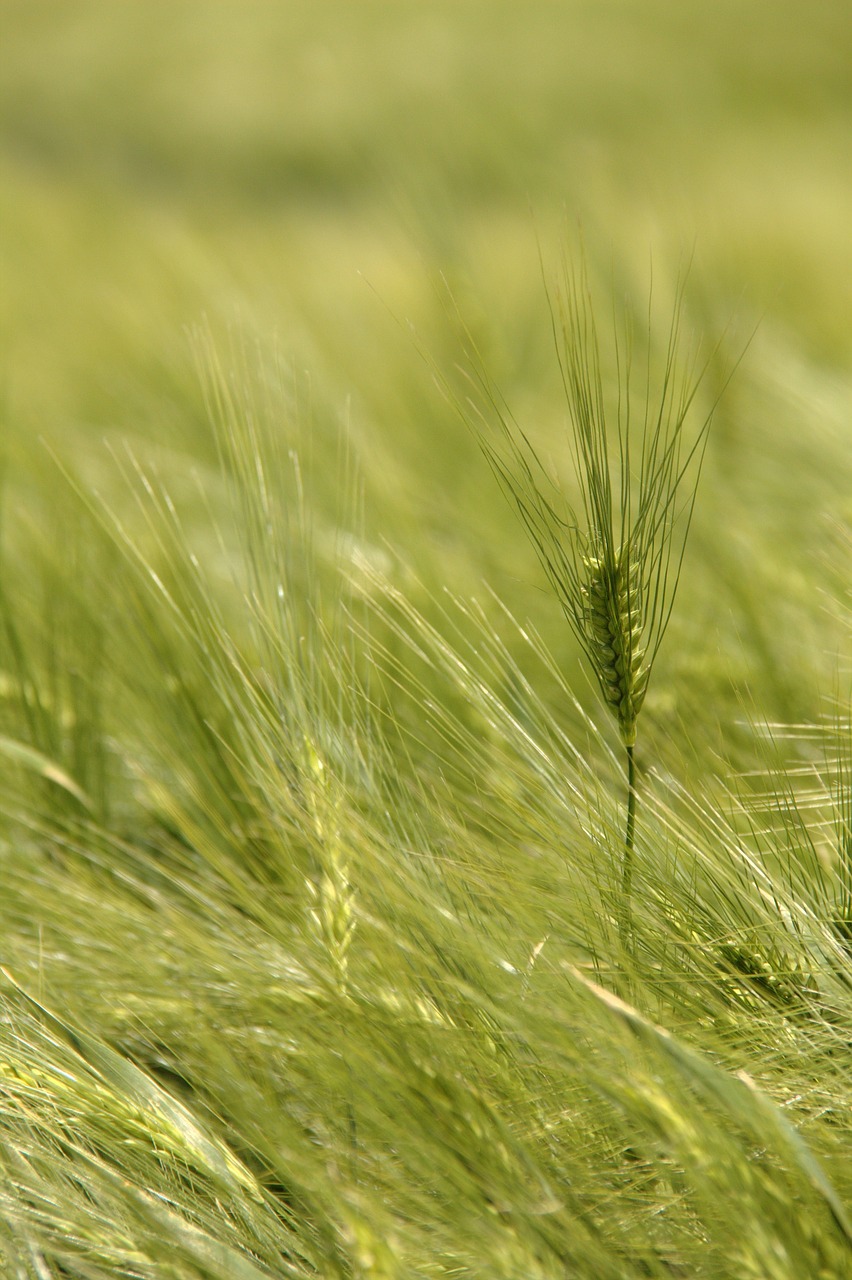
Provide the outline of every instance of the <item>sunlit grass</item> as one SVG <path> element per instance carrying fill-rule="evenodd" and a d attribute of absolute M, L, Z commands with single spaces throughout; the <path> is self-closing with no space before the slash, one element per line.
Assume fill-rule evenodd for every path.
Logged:
<path fill-rule="evenodd" d="M 624 5 L 211 5 L 202 24 L 195 5 L 28 4 L 7 5 L 8 69 L 0 95 L 4 332 L 0 632 L 0 1272 L 17 1280 L 415 1278 L 844 1277 L 852 1254 L 850 1227 L 850 508 L 847 190 L 840 162 L 847 95 L 842 7 Z M 539 259 L 563 250 L 565 221 L 582 224 L 590 280 L 638 335 L 663 332 L 683 257 L 694 256 L 680 318 L 687 348 L 708 351 L 727 324 L 735 356 L 753 339 L 715 414 L 676 601 L 642 709 L 629 949 L 623 939 L 624 737 L 486 461 L 445 395 L 470 369 L 444 299 L 448 286 L 488 380 L 576 509 L 571 430 Z M 726 348 L 703 373 L 699 425 L 731 372 Z M 601 358 L 602 398 L 618 403 L 618 369 Z M 663 321 L 647 326 L 649 262 Z"/>

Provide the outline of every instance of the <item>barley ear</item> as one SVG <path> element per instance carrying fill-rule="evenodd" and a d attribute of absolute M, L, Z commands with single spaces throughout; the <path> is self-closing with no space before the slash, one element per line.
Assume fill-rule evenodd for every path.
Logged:
<path fill-rule="evenodd" d="M 632 746 L 636 740 L 636 720 L 643 703 L 648 680 L 649 666 L 646 662 L 642 634 L 644 622 L 639 564 L 630 555 L 629 546 L 612 555 L 589 553 L 582 558 L 586 575 L 581 587 L 584 604 L 584 620 L 592 665 L 604 697 L 616 718 L 624 746 Z"/>
<path fill-rule="evenodd" d="M 671 616 L 715 402 L 701 419 L 696 399 L 707 365 L 699 362 L 697 349 L 682 359 L 681 334 L 685 276 L 680 278 L 656 386 L 650 353 L 637 387 L 632 359 L 632 332 L 627 325 L 623 337 L 615 330 L 615 374 L 611 388 L 605 381 L 584 261 L 575 272 L 567 263 L 555 293 L 548 292 L 557 358 L 566 401 L 578 500 L 570 501 L 550 476 L 531 442 L 491 384 L 474 347 L 472 389 L 482 394 L 481 410 L 473 398 L 474 425 L 486 458 L 526 529 L 549 582 L 589 662 L 604 699 L 613 714 L 627 758 L 627 799 L 618 928 L 625 951 L 632 948 L 631 904 L 637 805 L 637 766 L 634 756 L 638 719 L 645 700 L 650 674 Z M 496 438 L 485 428 L 491 418 L 496 419 Z"/>

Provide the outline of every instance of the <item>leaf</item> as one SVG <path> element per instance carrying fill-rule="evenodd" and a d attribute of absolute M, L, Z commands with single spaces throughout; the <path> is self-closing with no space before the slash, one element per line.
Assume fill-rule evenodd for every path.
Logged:
<path fill-rule="evenodd" d="M 56 763 L 33 747 L 10 738 L 0 735 L 0 753 L 29 770 L 56 784 L 71 795 L 90 812 L 93 807 L 91 800 L 73 779 Z"/>

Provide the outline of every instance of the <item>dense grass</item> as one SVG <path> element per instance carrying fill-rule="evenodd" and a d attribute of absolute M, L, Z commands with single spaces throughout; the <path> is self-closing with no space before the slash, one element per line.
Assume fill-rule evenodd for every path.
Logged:
<path fill-rule="evenodd" d="M 851 530 L 847 15 L 842 4 L 486 3 L 51 3 L 6 4 L 0 130 L 3 470 L 0 599 L 0 1274 L 19 1280 L 362 1278 L 842 1277 L 850 1271 L 852 967 Z M 679 278 L 691 260 L 682 313 L 684 347 L 711 357 L 695 404 L 699 422 L 746 351 L 715 412 L 676 602 L 642 711 L 629 947 L 619 926 L 626 786 L 618 730 L 476 435 L 499 427 L 465 400 L 479 377 L 542 458 L 541 484 L 579 501 L 547 293 L 581 242 L 600 331 L 604 400 L 616 408 L 618 372 L 609 332 L 631 327 L 635 368 L 659 371 Z"/>

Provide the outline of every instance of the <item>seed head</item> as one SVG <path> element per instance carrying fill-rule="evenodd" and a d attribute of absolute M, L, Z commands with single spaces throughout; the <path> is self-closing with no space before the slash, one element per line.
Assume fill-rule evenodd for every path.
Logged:
<path fill-rule="evenodd" d="M 584 609 L 583 618 L 587 633 L 589 654 L 604 697 L 616 717 L 624 745 L 634 745 L 636 737 L 636 718 L 644 701 L 649 667 L 644 664 L 645 652 L 642 640 L 643 618 L 639 565 L 629 556 L 629 548 L 621 548 L 609 562 L 605 554 L 588 554 L 582 558 L 586 574 L 581 586 Z"/>
<path fill-rule="evenodd" d="M 485 397 L 478 434 L 483 451 L 524 525 L 567 620 L 586 655 L 626 746 L 632 747 L 651 672 L 672 611 L 713 409 L 692 414 L 703 373 L 697 351 L 682 353 L 681 332 L 684 281 L 680 282 L 666 342 L 657 348 L 648 329 L 649 356 L 636 374 L 632 358 L 633 332 L 629 324 L 615 330 L 615 371 L 611 383 L 604 378 L 593 308 L 583 263 L 576 273 L 566 266 L 563 284 L 549 296 L 558 361 L 568 409 L 569 433 L 579 500 L 571 501 L 546 469 L 527 435 L 518 425 L 478 364 L 478 384 Z M 484 426 L 493 414 L 500 432 L 496 440 Z"/>

